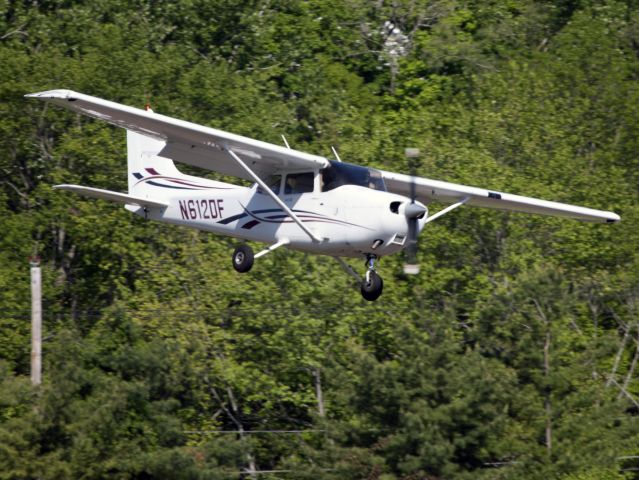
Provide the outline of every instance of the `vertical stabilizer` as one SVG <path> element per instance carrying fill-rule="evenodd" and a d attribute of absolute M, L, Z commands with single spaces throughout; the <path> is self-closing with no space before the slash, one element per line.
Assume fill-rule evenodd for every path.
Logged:
<path fill-rule="evenodd" d="M 145 196 L 150 187 L 149 183 L 155 178 L 162 176 L 181 176 L 171 159 L 158 156 L 159 152 L 165 147 L 165 142 L 142 134 L 127 130 L 128 192 L 132 195 L 140 195 Z M 157 196 L 157 191 L 153 193 Z"/>

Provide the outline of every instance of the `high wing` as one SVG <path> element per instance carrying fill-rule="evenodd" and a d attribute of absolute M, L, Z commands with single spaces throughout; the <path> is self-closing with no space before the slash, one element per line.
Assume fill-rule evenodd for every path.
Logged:
<path fill-rule="evenodd" d="M 389 172 L 381 171 L 388 191 L 407 196 L 411 195 L 411 185 L 414 181 L 416 198 L 425 203 L 429 203 L 433 201 L 445 203 L 456 203 L 466 200 L 465 205 L 491 208 L 500 210 L 548 215 L 571 218 L 583 221 L 606 223 L 618 222 L 620 218 L 616 213 L 578 206 L 511 194 L 474 187 Z"/>
<path fill-rule="evenodd" d="M 165 148 L 158 155 L 175 161 L 249 180 L 256 180 L 230 155 L 228 150 L 241 157 L 255 174 L 264 179 L 270 175 L 284 171 L 304 170 L 327 167 L 329 163 L 326 158 L 302 152 L 162 115 L 68 90 L 53 90 L 25 95 L 29 97 L 41 99 L 110 123 L 166 142 Z M 463 202 L 469 205 L 511 211 L 559 216 L 586 221 L 607 223 L 620 221 L 620 217 L 615 213 L 484 189 L 389 172 L 381 171 L 388 190 L 406 196 L 410 196 L 413 182 L 417 199 L 425 203 L 436 201 L 447 203 Z M 90 192 L 81 192 L 88 196 Z M 117 201 L 126 201 L 123 197 Z"/>
<path fill-rule="evenodd" d="M 145 110 L 124 105 L 68 90 L 52 90 L 25 95 L 27 97 L 41 99 L 69 109 L 166 142 L 166 146 L 158 155 L 175 161 L 249 180 L 254 180 L 229 154 L 226 150 L 232 150 L 244 160 L 259 177 L 264 178 L 277 172 L 321 168 L 330 165 L 326 158 L 233 134 L 212 128 L 173 118 Z"/>

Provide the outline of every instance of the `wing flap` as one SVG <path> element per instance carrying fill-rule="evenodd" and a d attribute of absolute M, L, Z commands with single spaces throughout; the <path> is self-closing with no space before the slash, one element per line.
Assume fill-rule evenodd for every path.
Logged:
<path fill-rule="evenodd" d="M 252 181 L 252 178 L 235 161 L 229 161 L 230 157 L 228 153 L 220 148 L 203 147 L 196 145 L 187 145 L 183 143 L 170 142 L 157 154 L 162 157 L 170 158 L 176 161 L 201 168 L 212 170 L 211 165 L 215 165 L 215 171 L 224 175 L 228 175 Z M 245 160 L 250 164 L 253 171 L 261 178 L 265 178 L 284 168 L 284 162 L 278 163 L 271 158 L 267 157 L 260 157 L 258 161 L 249 161 L 249 156 L 244 155 Z"/>
<path fill-rule="evenodd" d="M 467 205 L 489 208 L 505 211 L 539 214 L 570 218 L 583 221 L 606 223 L 618 222 L 621 218 L 614 212 L 599 210 L 573 205 L 489 190 L 468 186 L 389 172 L 381 171 L 382 175 L 389 191 L 410 197 L 411 183 L 415 183 L 415 189 L 418 200 L 427 203 L 434 201 L 445 203 L 456 203 L 468 197 Z"/>
<path fill-rule="evenodd" d="M 107 190 L 77 185 L 63 184 L 52 187 L 55 189 L 70 191 L 81 195 L 99 199 L 146 207 L 155 207 L 162 208 L 167 207 L 170 205 L 166 202 L 144 198 L 122 193 Z"/>
<path fill-rule="evenodd" d="M 160 155 L 176 161 L 227 174 L 249 179 L 246 174 L 224 150 L 230 148 L 245 159 L 261 177 L 283 170 L 293 170 L 323 168 L 328 166 L 328 160 L 323 157 L 310 154 L 189 122 L 68 90 L 51 90 L 26 95 L 26 97 L 40 99 L 107 122 L 117 126 L 165 141 L 167 145 Z"/>

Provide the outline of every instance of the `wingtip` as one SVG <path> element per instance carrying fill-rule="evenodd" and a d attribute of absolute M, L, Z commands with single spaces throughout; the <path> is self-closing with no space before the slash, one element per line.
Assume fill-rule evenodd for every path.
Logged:
<path fill-rule="evenodd" d="M 83 187 L 79 185 L 67 184 L 57 184 L 59 185 L 54 185 L 52 188 L 56 190 L 66 190 L 71 191 Z"/>
<path fill-rule="evenodd" d="M 72 90 L 64 89 L 57 89 L 55 90 L 50 90 L 39 92 L 30 93 L 23 96 L 26 98 L 38 98 L 42 99 L 67 98 L 71 97 L 74 92 Z"/>

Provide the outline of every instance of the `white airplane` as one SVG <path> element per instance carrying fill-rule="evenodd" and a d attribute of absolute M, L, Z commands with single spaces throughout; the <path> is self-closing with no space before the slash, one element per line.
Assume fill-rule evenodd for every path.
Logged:
<path fill-rule="evenodd" d="M 302 251 L 333 256 L 360 282 L 362 295 L 367 300 L 374 301 L 382 294 L 383 282 L 375 270 L 375 260 L 407 248 L 411 262 L 405 266 L 406 273 L 418 273 L 415 257 L 417 237 L 426 224 L 462 205 L 476 206 L 511 211 L 560 216 L 584 221 L 610 223 L 619 221 L 620 217 L 615 213 L 390 172 L 341 162 L 334 150 L 337 161 L 291 149 L 284 138 L 284 147 L 154 113 L 150 108 L 139 109 L 68 90 L 51 90 L 28 95 L 110 123 L 127 130 L 128 176 L 128 194 L 77 185 L 58 185 L 54 187 L 90 197 L 124 203 L 126 209 L 145 218 L 185 226 L 270 245 L 255 255 L 249 245 L 241 244 L 233 251 L 232 264 L 238 272 L 249 272 L 254 260 L 282 246 Z M 175 161 L 255 182 L 250 188 L 183 174 L 173 165 Z M 341 257 L 366 258 L 366 274 L 362 279 Z M 426 205 L 434 201 L 451 205 L 430 216 Z"/>

